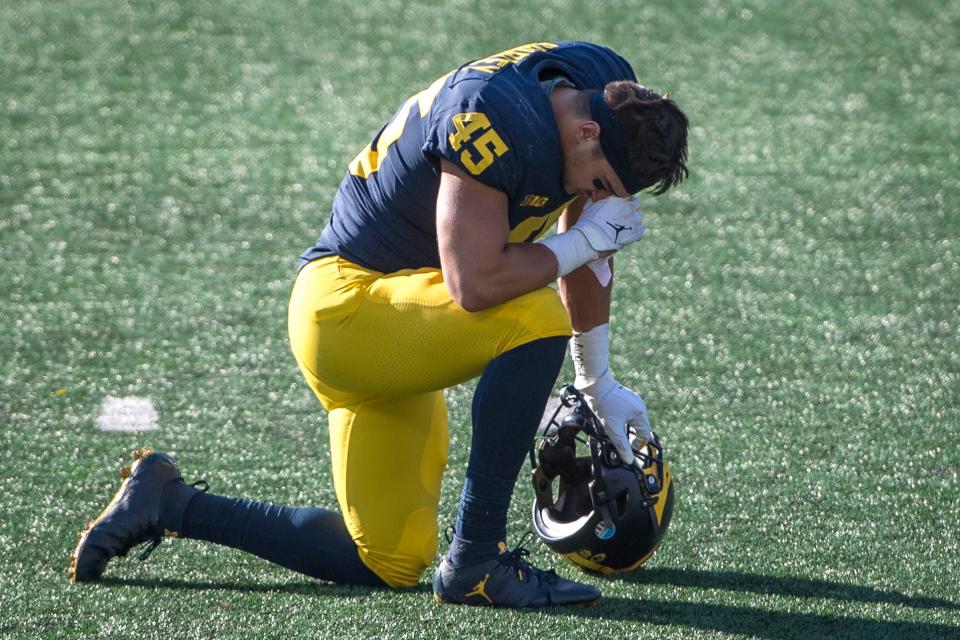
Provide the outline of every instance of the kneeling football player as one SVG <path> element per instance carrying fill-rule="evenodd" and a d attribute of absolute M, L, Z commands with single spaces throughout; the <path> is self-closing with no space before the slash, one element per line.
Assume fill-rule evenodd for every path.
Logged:
<path fill-rule="evenodd" d="M 165 535 L 205 540 L 242 549 L 294 570 L 335 583 L 403 587 L 414 585 L 435 558 L 438 545 L 438 502 L 448 443 L 444 389 L 479 376 L 472 407 L 472 440 L 454 536 L 432 580 L 435 597 L 442 602 L 511 607 L 586 604 L 600 597 L 598 589 L 531 566 L 524 547 L 509 549 L 506 539 L 507 512 L 515 482 L 561 367 L 571 335 L 577 383 L 628 464 L 632 455 L 626 428 L 649 433 L 643 399 L 617 382 L 607 364 L 612 254 L 643 237 L 643 216 L 633 195 L 646 189 L 658 196 L 685 178 L 687 119 L 673 101 L 638 84 L 629 63 L 609 49 L 580 41 L 529 44 L 464 64 L 408 99 L 351 163 L 335 197 L 332 214 L 318 241 L 302 255 L 287 317 L 291 346 L 304 377 L 328 413 L 332 469 L 340 511 L 288 507 L 215 495 L 183 481 L 173 460 L 164 454 L 140 451 L 112 502 L 82 533 L 70 569 L 74 581 L 97 580 L 111 559 L 146 541 L 155 544 Z M 547 286 L 559 278 L 559 291 Z"/>

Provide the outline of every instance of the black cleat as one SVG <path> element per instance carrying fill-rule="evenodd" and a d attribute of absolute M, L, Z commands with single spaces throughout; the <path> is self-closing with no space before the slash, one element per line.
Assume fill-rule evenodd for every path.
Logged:
<path fill-rule="evenodd" d="M 144 542 L 151 543 L 139 557 L 143 561 L 160 543 L 164 537 L 176 537 L 181 528 L 182 516 L 188 502 L 196 493 L 206 490 L 206 483 L 202 481 L 190 486 L 184 483 L 174 460 L 171 456 L 144 448 L 132 453 L 135 462 L 120 469 L 122 482 L 114 497 L 97 517 L 88 523 L 79 534 L 79 542 L 72 555 L 68 571 L 71 582 L 97 581 L 113 557 L 126 555 L 130 549 Z"/>
<path fill-rule="evenodd" d="M 434 575 L 433 588 L 437 602 L 485 606 L 516 607 L 576 606 L 585 606 L 595 603 L 602 595 L 596 587 L 559 577 L 554 571 L 539 570 L 524 559 L 530 552 L 521 545 L 509 552 L 505 545 L 501 543 L 501 553 L 497 558 L 472 566 L 455 568 L 450 564 L 446 555 Z"/>

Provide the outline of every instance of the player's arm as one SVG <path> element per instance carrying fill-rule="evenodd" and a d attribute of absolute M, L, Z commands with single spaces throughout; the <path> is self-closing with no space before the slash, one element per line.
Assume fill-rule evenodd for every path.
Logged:
<path fill-rule="evenodd" d="M 559 279 L 559 292 L 570 317 L 575 332 L 582 333 L 609 322 L 612 283 L 612 279 L 604 286 L 589 266 L 583 265 Z M 558 222 L 558 233 L 565 232 L 576 223 L 585 203 L 585 198 L 579 197 L 565 209 Z M 610 256 L 608 264 L 612 270 L 613 260 Z"/>
<path fill-rule="evenodd" d="M 447 287 L 454 300 L 467 311 L 474 312 L 489 308 L 549 284 L 557 277 L 558 263 L 552 251 L 541 244 L 508 243 L 509 227 L 507 196 L 503 192 L 478 182 L 446 159 L 441 159 L 441 178 L 437 203 L 437 229 L 441 266 Z"/>
<path fill-rule="evenodd" d="M 639 240 L 643 234 L 643 216 L 632 199 L 609 198 L 586 206 L 575 223 L 567 230 L 536 243 L 508 243 L 509 229 L 508 202 L 505 194 L 470 177 L 455 165 L 441 159 L 441 178 L 437 203 L 437 228 L 440 259 L 445 281 L 453 298 L 467 311 L 477 311 L 489 308 L 544 286 L 561 276 L 566 276 L 581 266 Z"/>
<path fill-rule="evenodd" d="M 649 440 L 651 435 L 646 405 L 641 397 L 618 382 L 609 367 L 609 319 L 613 278 L 611 256 L 609 260 L 610 276 L 603 284 L 597 274 L 586 264 L 560 278 L 560 292 L 562 300 L 570 315 L 574 330 L 571 347 L 576 375 L 574 384 L 585 396 L 592 409 L 599 415 L 604 428 L 624 462 L 632 464 L 635 460 L 631 442 L 632 437 L 641 437 Z M 585 203 L 581 198 L 569 205 L 560 218 L 558 232 L 563 233 L 579 221 Z"/>

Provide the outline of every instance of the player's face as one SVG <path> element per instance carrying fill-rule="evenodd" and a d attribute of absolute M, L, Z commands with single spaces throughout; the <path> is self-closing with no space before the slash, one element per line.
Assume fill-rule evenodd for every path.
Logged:
<path fill-rule="evenodd" d="M 630 197 L 622 183 L 602 153 L 599 143 L 596 139 L 587 139 L 578 142 L 564 154 L 563 171 L 564 188 L 566 192 L 584 196 L 593 202 L 611 196 Z"/>

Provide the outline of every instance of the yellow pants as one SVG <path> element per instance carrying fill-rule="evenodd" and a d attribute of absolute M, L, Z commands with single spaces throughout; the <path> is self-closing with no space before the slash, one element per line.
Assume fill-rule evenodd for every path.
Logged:
<path fill-rule="evenodd" d="M 438 269 L 406 270 L 388 274 L 372 271 L 335 256 L 313 261 L 301 270 L 291 295 L 288 322 L 292 351 L 307 381 L 329 414 L 329 433 L 336 494 L 347 528 L 357 544 L 362 561 L 391 587 L 412 586 L 436 555 L 438 540 L 437 514 L 441 479 L 446 462 L 448 439 L 443 389 L 479 376 L 490 361 L 504 352 L 537 339 L 571 335 L 570 321 L 555 290 L 545 287 L 483 312 L 467 313 L 452 300 Z"/>

